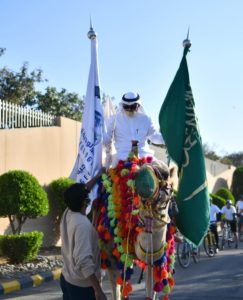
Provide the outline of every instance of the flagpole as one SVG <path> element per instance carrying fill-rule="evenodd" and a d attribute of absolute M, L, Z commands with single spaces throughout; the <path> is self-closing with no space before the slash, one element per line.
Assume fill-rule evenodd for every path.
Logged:
<path fill-rule="evenodd" d="M 92 20 L 90 16 L 90 29 L 87 34 L 88 38 L 91 40 L 96 39 L 96 34 L 94 30 L 93 31 Z"/>
<path fill-rule="evenodd" d="M 91 42 L 91 60 L 84 106 L 80 136 L 79 149 L 78 155 L 74 166 L 70 176 L 71 178 L 80 183 L 86 183 L 92 179 L 100 170 L 102 166 L 102 156 L 103 134 L 103 125 L 104 121 L 103 114 L 103 109 L 101 104 L 98 61 L 98 49 L 97 35 L 93 29 L 91 17 L 90 19 L 90 29 L 87 34 L 88 37 Z M 90 198 L 92 202 L 97 196 L 98 185 L 96 184 L 90 192 Z"/>
<path fill-rule="evenodd" d="M 171 84 L 162 105 L 159 116 L 160 130 L 164 138 L 169 155 L 178 166 L 179 180 L 176 201 L 178 206 L 179 212 L 176 216 L 176 224 L 181 233 L 196 246 L 200 244 L 208 230 L 209 218 L 209 208 L 207 180 L 204 155 L 200 133 L 194 108 L 195 104 L 191 86 L 186 56 L 191 46 L 189 38 L 189 28 L 187 34 L 182 44 L 184 48 L 183 55 L 179 67 Z"/>
<path fill-rule="evenodd" d="M 188 48 L 188 50 L 191 46 L 191 43 L 189 39 L 189 35 L 190 27 L 188 27 L 188 30 L 186 39 L 183 40 L 183 46 L 184 48 Z"/>
<path fill-rule="evenodd" d="M 186 39 L 184 39 L 182 44 L 183 44 L 184 49 L 183 56 L 187 56 L 185 55 L 189 52 L 187 51 L 191 51 L 188 49 L 191 47 L 191 43 L 189 39 L 189 27 L 188 29 L 187 35 Z"/>

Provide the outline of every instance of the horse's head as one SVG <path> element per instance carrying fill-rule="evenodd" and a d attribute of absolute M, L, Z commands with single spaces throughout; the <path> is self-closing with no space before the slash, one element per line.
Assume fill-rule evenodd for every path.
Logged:
<path fill-rule="evenodd" d="M 170 179 L 171 172 L 170 171 L 166 164 L 161 161 L 154 161 L 150 164 L 145 164 L 138 170 L 135 181 L 136 192 L 140 195 L 141 199 L 139 210 L 141 232 L 138 236 L 137 242 L 135 246 L 137 256 L 142 260 L 145 261 L 146 255 L 152 255 L 154 260 L 159 259 L 164 250 L 164 246 L 166 239 L 166 234 L 167 224 L 170 223 L 169 209 L 171 201 L 173 189 Z"/>
<path fill-rule="evenodd" d="M 170 181 L 170 171 L 168 167 L 161 161 L 154 161 L 150 164 L 144 164 L 138 171 L 135 180 L 136 191 L 140 195 L 141 199 L 140 210 L 140 216 L 142 219 L 151 217 L 156 222 L 164 223 L 166 224 L 170 222 L 170 219 L 168 215 L 168 210 L 172 194 L 172 185 Z"/>

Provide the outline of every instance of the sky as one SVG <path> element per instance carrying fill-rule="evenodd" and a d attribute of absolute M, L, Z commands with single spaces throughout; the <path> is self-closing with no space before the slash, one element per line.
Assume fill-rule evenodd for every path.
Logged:
<path fill-rule="evenodd" d="M 91 15 L 93 27 L 97 34 L 100 82 L 102 92 L 114 97 L 114 103 L 118 104 L 123 94 L 130 91 L 138 92 L 146 112 L 152 119 L 156 127 L 159 128 L 158 115 L 167 92 L 179 66 L 183 51 L 182 42 L 186 37 L 189 26 L 190 28 L 191 50 L 187 56 L 191 85 L 195 102 L 195 110 L 203 143 L 220 155 L 243 151 L 243 29 L 243 0 L 206 0 L 202 1 L 188 0 L 126 0 L 120 1 L 98 0 L 0 0 L 0 47 L 6 48 L 6 52 L 0 59 L 0 67 L 5 66 L 17 72 L 25 61 L 29 63 L 29 71 L 40 67 L 43 71 L 43 77 L 49 81 L 36 88 L 42 90 L 47 86 L 55 86 L 58 90 L 64 88 L 81 96 L 85 95 L 90 64 L 90 42 L 86 35 L 89 30 Z"/>

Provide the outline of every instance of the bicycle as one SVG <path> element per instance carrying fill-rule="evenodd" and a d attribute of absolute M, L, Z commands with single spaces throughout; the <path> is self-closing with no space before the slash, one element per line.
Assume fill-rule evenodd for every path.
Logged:
<path fill-rule="evenodd" d="M 214 233 L 212 231 L 209 226 L 209 229 L 205 237 L 204 236 L 203 245 L 204 249 L 207 256 L 212 257 L 217 253 L 217 247 Z"/>
<path fill-rule="evenodd" d="M 237 221 L 238 225 L 238 229 L 239 241 L 243 241 L 243 214 L 242 212 L 242 216 L 241 213 L 237 215 L 238 217 Z"/>
<path fill-rule="evenodd" d="M 193 258 L 194 263 L 197 263 L 200 257 L 200 247 L 195 247 L 190 243 L 184 239 L 179 243 L 177 245 L 177 250 L 176 252 L 178 261 L 181 267 L 186 268 L 190 265 L 191 257 Z"/>
<path fill-rule="evenodd" d="M 231 243 L 233 243 L 234 242 L 233 235 L 231 230 L 230 223 L 229 221 L 224 221 L 223 229 L 222 232 L 221 249 L 223 250 L 225 246 L 226 242 L 227 243 L 229 248 L 231 247 Z"/>

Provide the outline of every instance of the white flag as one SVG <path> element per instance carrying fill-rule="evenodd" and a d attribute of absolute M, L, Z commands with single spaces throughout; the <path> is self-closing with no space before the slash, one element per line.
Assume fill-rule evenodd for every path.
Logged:
<path fill-rule="evenodd" d="M 79 151 L 74 167 L 70 176 L 73 179 L 77 182 L 85 183 L 95 176 L 102 166 L 102 155 L 103 133 L 103 125 L 104 123 L 103 110 L 100 97 L 100 92 L 99 73 L 98 66 L 97 43 L 96 37 L 91 40 L 91 62 L 88 81 L 83 114 L 81 132 L 80 134 Z M 97 197 L 97 185 L 95 185 L 90 194 L 91 201 Z"/>
<path fill-rule="evenodd" d="M 110 167 L 112 163 L 112 158 L 116 151 L 115 152 L 114 139 L 114 130 L 116 129 L 114 128 L 113 128 L 112 137 L 111 143 L 105 147 L 104 146 L 103 153 L 103 164 L 107 169 L 110 168 Z M 114 107 L 112 102 L 111 97 L 107 96 L 103 105 L 104 115 L 104 121 L 105 131 L 106 131 L 109 121 L 110 117 L 114 116 L 116 113 L 116 111 Z M 116 124 L 116 122 L 114 122 L 114 127 L 115 127 Z"/>
<path fill-rule="evenodd" d="M 105 101 L 103 105 L 104 113 L 104 122 L 106 127 L 107 127 L 108 121 L 111 116 L 115 115 L 116 111 L 113 105 L 112 100 L 110 96 L 106 96 Z"/>

